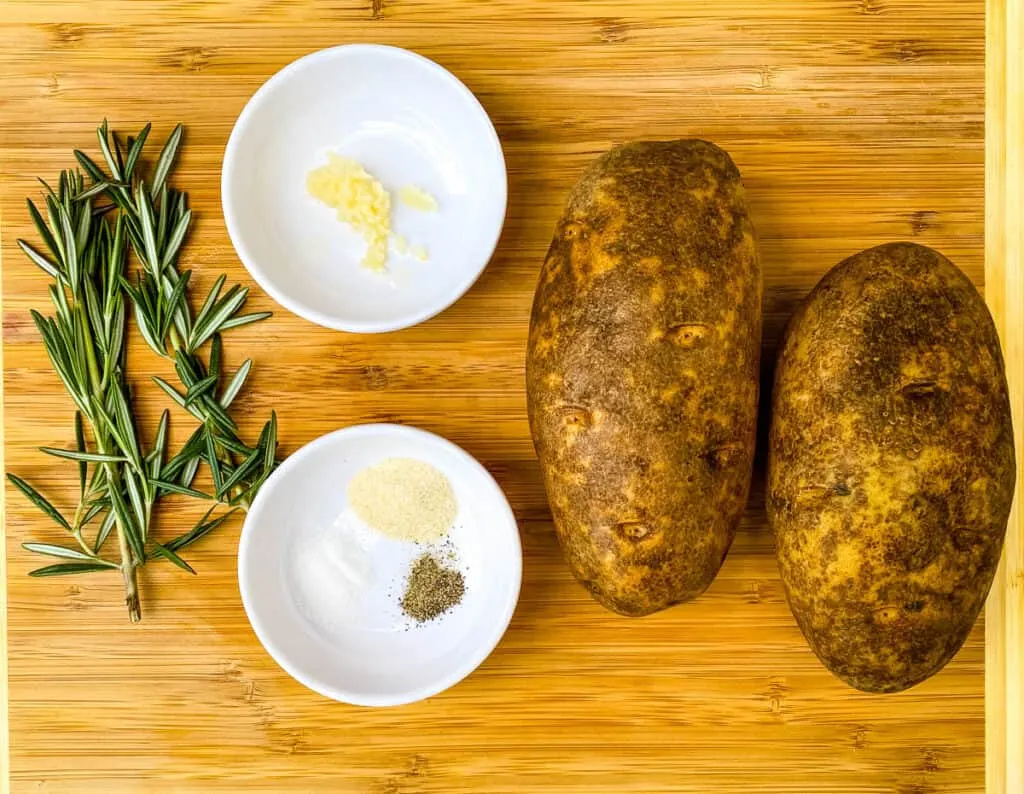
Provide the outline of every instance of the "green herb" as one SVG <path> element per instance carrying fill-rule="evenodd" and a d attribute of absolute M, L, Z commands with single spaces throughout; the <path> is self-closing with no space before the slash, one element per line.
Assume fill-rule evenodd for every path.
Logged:
<path fill-rule="evenodd" d="M 31 312 L 53 366 L 76 406 L 74 450 L 41 448 L 47 454 L 75 462 L 80 477 L 79 504 L 69 520 L 28 483 L 11 473 L 8 478 L 31 502 L 72 537 L 76 546 L 26 542 L 25 548 L 33 553 L 72 560 L 34 570 L 34 577 L 119 569 L 123 577 L 130 620 L 141 619 L 137 569 L 158 556 L 193 574 L 194 570 L 177 553 L 221 524 L 237 509 L 247 510 L 258 489 L 276 466 L 276 416 L 272 414 L 254 447 L 243 443 L 228 410 L 253 366 L 249 359 L 229 378 L 221 377 L 222 331 L 267 318 L 270 312 L 240 314 L 248 292 L 237 284 L 220 297 L 225 278 L 220 276 L 197 314 L 188 299 L 191 271 L 179 272 L 177 259 L 189 233 L 192 216 L 185 193 L 167 186 L 184 133 L 180 124 L 171 134 L 146 181 L 141 171 L 143 148 L 151 130 L 149 124 L 124 146 L 105 122 L 96 132 L 106 170 L 78 149 L 74 155 L 92 181 L 87 187 L 81 171 L 63 171 L 54 190 L 46 182 L 42 212 L 30 199 L 27 207 L 42 241 L 41 249 L 19 239 L 21 250 L 54 281 L 48 287 L 55 314 L 48 317 Z M 140 439 L 125 374 L 126 306 L 130 303 L 142 338 L 158 356 L 172 362 L 184 394 L 161 378 L 153 378 L 170 397 L 202 423 L 182 449 L 167 459 L 168 412 L 164 410 L 155 438 L 148 446 Z M 191 530 L 161 544 L 149 536 L 155 503 L 168 492 L 214 501 L 212 508 Z M 216 493 L 208 495 L 191 487 L 202 461 L 210 467 Z M 116 528 L 118 558 L 103 555 L 106 540 Z M 140 268 L 133 282 L 125 275 L 130 248 Z M 222 516 L 210 517 L 219 503 L 230 508 Z M 84 534 L 94 525 L 92 543 Z"/>

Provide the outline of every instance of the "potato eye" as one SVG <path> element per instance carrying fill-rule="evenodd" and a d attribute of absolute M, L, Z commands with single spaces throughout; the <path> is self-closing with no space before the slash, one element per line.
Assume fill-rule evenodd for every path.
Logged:
<path fill-rule="evenodd" d="M 915 399 L 928 397 L 933 395 L 939 390 L 936 381 L 927 379 L 918 379 L 910 382 L 904 385 L 901 390 L 903 395 L 910 399 Z"/>
<path fill-rule="evenodd" d="M 737 442 L 730 442 L 719 445 L 706 451 L 703 456 L 709 466 L 713 469 L 722 469 L 739 460 L 745 446 Z"/>
<path fill-rule="evenodd" d="M 593 415 L 591 411 L 581 406 L 566 406 L 563 410 L 563 420 L 566 425 L 573 428 L 582 429 L 590 427 L 593 423 Z"/>
<path fill-rule="evenodd" d="M 670 326 L 665 335 L 668 340 L 685 349 L 690 349 L 696 346 L 702 342 L 709 332 L 709 328 L 706 324 L 700 323 L 684 323 Z"/>
<path fill-rule="evenodd" d="M 643 522 L 637 521 L 625 521 L 616 525 L 615 530 L 619 536 L 633 542 L 637 542 L 642 540 L 650 535 L 652 531 L 649 525 Z"/>

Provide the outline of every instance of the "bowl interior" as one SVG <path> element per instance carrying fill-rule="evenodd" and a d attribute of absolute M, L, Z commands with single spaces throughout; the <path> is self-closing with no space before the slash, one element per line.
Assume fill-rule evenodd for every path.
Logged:
<path fill-rule="evenodd" d="M 363 425 L 326 435 L 289 457 L 262 488 L 246 519 L 239 548 L 239 577 L 244 606 L 259 639 L 279 664 L 296 679 L 328 697 L 363 705 L 391 705 L 416 700 L 441 691 L 470 673 L 494 648 L 507 626 L 518 596 L 521 573 L 521 551 L 516 523 L 503 493 L 487 472 L 463 450 L 430 433 L 393 425 Z M 451 554 L 465 577 L 465 593 L 460 604 L 435 621 L 418 625 L 402 613 L 399 604 L 408 568 L 425 547 L 390 539 L 359 525 L 347 502 L 347 485 L 362 468 L 392 457 L 412 457 L 428 462 L 447 475 L 459 506 L 455 524 L 440 553 Z M 361 586 L 354 589 L 338 574 L 339 564 L 355 571 Z"/>
<path fill-rule="evenodd" d="M 504 218 L 506 199 L 506 174 L 500 144 L 484 109 L 459 81 L 435 63 L 402 49 L 372 45 L 349 45 L 311 54 L 283 69 L 259 90 L 239 117 L 226 151 L 222 189 L 225 215 L 232 241 L 252 275 L 277 301 L 298 314 L 323 325 L 354 331 L 381 331 L 411 325 L 444 309 L 470 287 L 493 253 Z M 429 251 L 427 263 L 392 251 L 386 277 L 359 265 L 366 247 L 360 235 L 335 217 L 335 212 L 307 195 L 306 173 L 325 163 L 329 150 L 358 161 L 393 193 L 392 230 Z M 399 202 L 397 190 L 412 183 L 437 197 L 439 212 L 423 214 Z"/>

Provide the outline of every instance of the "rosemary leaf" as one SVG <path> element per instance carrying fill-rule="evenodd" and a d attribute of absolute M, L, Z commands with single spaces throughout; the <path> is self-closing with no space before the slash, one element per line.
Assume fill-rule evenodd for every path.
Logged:
<path fill-rule="evenodd" d="M 224 331 L 260 321 L 268 318 L 272 316 L 272 312 L 268 311 L 263 311 L 234 317 L 226 321 L 220 325 L 219 330 Z"/>
<path fill-rule="evenodd" d="M 38 577 L 42 577 L 75 574 L 106 570 L 119 567 L 116 565 L 111 565 L 105 561 L 101 562 L 95 561 L 91 562 L 60 563 L 33 570 L 29 572 L 29 576 Z"/>
<path fill-rule="evenodd" d="M 81 151 L 76 149 L 74 155 L 78 162 L 95 182 L 106 182 L 107 180 L 103 173 L 91 158 Z"/>
<path fill-rule="evenodd" d="M 156 233 L 156 223 L 153 212 L 153 206 L 149 195 L 145 189 L 144 183 L 140 182 L 135 190 L 135 199 L 142 239 L 144 256 L 142 257 L 144 264 L 148 265 L 150 271 L 154 278 L 159 279 L 160 275 Z"/>
<path fill-rule="evenodd" d="M 202 306 L 195 319 L 194 328 L 204 323 L 216 304 L 221 289 L 226 280 L 226 275 L 221 274 L 217 279 L 211 288 Z"/>
<path fill-rule="evenodd" d="M 106 509 L 103 502 L 95 502 L 91 504 L 82 517 L 80 521 L 80 526 L 83 527 L 87 526 L 95 517 Z"/>
<path fill-rule="evenodd" d="M 264 469 L 260 475 L 250 483 L 249 487 L 239 494 L 231 498 L 228 503 L 233 506 L 240 505 L 248 505 L 273 471 L 273 469 Z"/>
<path fill-rule="evenodd" d="M 171 480 L 190 462 L 198 457 L 205 448 L 203 440 L 204 426 L 196 429 L 177 454 L 172 457 L 162 469 L 161 479 Z"/>
<path fill-rule="evenodd" d="M 78 461 L 84 465 L 86 462 L 103 463 L 115 463 L 128 462 L 128 458 L 121 456 L 60 449 L 59 448 L 39 447 L 40 451 L 50 455 L 68 459 Z M 84 473 L 81 479 L 84 488 Z"/>
<path fill-rule="evenodd" d="M 83 551 L 76 549 L 52 544 L 31 542 L 29 543 L 23 543 L 22 547 L 31 552 L 54 557 L 87 561 L 99 561 L 92 555 L 87 554 Z M 112 563 L 101 561 L 108 567 L 117 567 L 116 563 Z"/>
<path fill-rule="evenodd" d="M 217 505 L 213 505 L 193 529 L 164 544 L 165 548 L 176 551 L 190 545 L 218 527 L 235 513 L 235 509 L 229 510 L 214 520 L 207 520 Z"/>
<path fill-rule="evenodd" d="M 193 336 L 190 342 L 190 348 L 194 350 L 200 347 L 211 336 L 222 329 L 223 324 L 241 308 L 247 298 L 249 288 L 242 288 L 233 291 L 237 288 L 233 288 L 210 313 L 204 324 L 197 324 L 193 332 Z"/>
<path fill-rule="evenodd" d="M 179 483 L 184 487 L 189 488 L 195 480 L 201 460 L 201 456 L 196 456 L 187 463 L 182 472 L 179 478 Z"/>
<path fill-rule="evenodd" d="M 118 164 L 111 152 L 108 137 L 108 124 L 106 118 L 97 132 L 97 137 L 101 151 L 111 173 L 117 181 L 121 181 L 122 177 Z"/>
<path fill-rule="evenodd" d="M 172 265 L 179 250 L 187 234 L 192 215 L 192 210 L 186 210 L 178 219 L 165 246 L 161 264 L 165 268 Z"/>
<path fill-rule="evenodd" d="M 154 197 L 161 191 L 174 163 L 183 133 L 183 125 L 178 124 L 168 138 L 155 166 L 152 180 L 151 193 Z"/>
<path fill-rule="evenodd" d="M 119 527 L 125 534 L 125 538 L 135 557 L 135 561 L 143 561 L 145 557 L 144 547 L 140 533 L 118 487 L 110 487 L 108 491 L 111 498 L 111 507 Z"/>
<path fill-rule="evenodd" d="M 276 462 L 275 456 L 277 444 L 277 422 L 276 411 L 271 411 L 271 417 L 266 426 L 266 438 L 261 440 L 265 456 L 264 463 L 264 470 L 267 472 L 273 470 Z"/>
<path fill-rule="evenodd" d="M 76 196 L 76 201 L 84 201 L 89 199 L 96 195 L 102 194 L 111 188 L 111 183 L 104 181 L 100 182 L 96 182 L 88 189 L 84 192 Z"/>
<path fill-rule="evenodd" d="M 186 291 L 192 274 L 191 270 L 182 273 L 178 279 L 166 301 L 165 308 L 165 315 L 160 330 L 160 339 L 165 338 L 170 326 L 170 324 L 175 314 L 180 312 L 182 308 Z"/>
<path fill-rule="evenodd" d="M 252 366 L 252 359 L 247 359 L 237 370 L 225 388 L 219 400 L 220 405 L 225 409 L 229 407 L 243 386 L 247 378 Z"/>
<path fill-rule="evenodd" d="M 113 369 L 120 366 L 123 356 L 123 349 L 125 326 L 125 309 L 123 300 L 118 295 L 115 301 L 114 314 L 110 325 L 110 329 L 106 345 L 107 356 L 104 365 L 104 370 L 101 382 L 101 389 L 107 389 Z"/>
<path fill-rule="evenodd" d="M 108 300 L 112 300 L 117 290 L 122 273 L 122 265 L 126 246 L 124 216 L 119 214 L 114 224 L 114 231 L 109 243 L 109 247 L 105 285 L 105 295 Z M 106 234 L 109 236 L 109 224 L 103 224 L 102 229 L 106 230 Z"/>
<path fill-rule="evenodd" d="M 59 278 L 60 272 L 56 265 L 46 257 L 38 252 L 30 245 L 26 241 L 19 239 L 16 243 L 21 249 L 36 265 L 53 278 Z"/>
<path fill-rule="evenodd" d="M 154 197 L 154 207 L 156 208 L 157 220 L 157 249 L 158 251 L 163 249 L 166 238 L 168 222 L 168 208 L 167 187 L 165 183 L 159 192 L 159 198 Z M 161 265 L 160 269 L 161 273 L 163 269 Z"/>
<path fill-rule="evenodd" d="M 60 250 L 49 228 L 44 221 L 35 204 L 31 199 L 26 199 L 28 209 L 34 225 L 43 241 L 53 257 L 61 259 Z"/>
<path fill-rule="evenodd" d="M 220 486 L 216 491 L 217 499 L 221 498 L 251 473 L 255 470 L 263 455 L 261 450 L 258 448 L 252 451 L 249 455 Z"/>
<path fill-rule="evenodd" d="M 252 453 L 254 448 L 251 448 L 241 442 L 232 434 L 222 434 L 215 437 L 216 444 L 229 451 L 243 456 L 247 456 Z"/>
<path fill-rule="evenodd" d="M 149 475 L 151 479 L 159 479 L 166 453 L 168 434 L 170 412 L 165 409 L 162 413 L 157 432 L 152 448 Z"/>
<path fill-rule="evenodd" d="M 180 568 L 194 575 L 196 574 L 195 570 L 172 550 L 167 548 L 159 543 L 153 542 L 153 546 L 154 554 L 168 560 Z"/>
<path fill-rule="evenodd" d="M 109 391 L 113 408 L 113 416 L 119 432 L 119 437 L 125 442 L 121 449 L 129 458 L 136 471 L 143 471 L 141 450 L 130 407 L 121 386 L 116 384 Z"/>
<path fill-rule="evenodd" d="M 237 432 L 237 424 L 221 406 L 218 402 L 208 395 L 205 395 L 202 399 L 202 408 L 206 413 L 206 417 L 208 421 L 213 423 L 222 433 L 231 434 Z"/>
<path fill-rule="evenodd" d="M 89 318 L 90 325 L 94 329 L 103 329 L 104 325 L 103 314 L 103 308 L 101 305 L 100 298 L 94 283 L 91 279 L 84 279 L 84 301 Z M 96 339 L 104 350 L 106 345 L 106 337 L 101 333 Z"/>
<path fill-rule="evenodd" d="M 217 375 L 210 375 L 197 382 L 189 388 L 185 396 L 185 401 L 186 407 L 189 406 L 213 388 L 217 381 Z"/>
<path fill-rule="evenodd" d="M 59 232 L 58 239 L 62 241 L 68 277 L 73 289 L 79 282 L 79 261 L 75 235 L 69 214 L 64 206 L 60 205 L 58 209 Z"/>
<path fill-rule="evenodd" d="M 151 128 L 151 123 L 147 123 L 144 127 L 130 144 L 125 164 L 124 173 L 124 177 L 126 181 L 130 180 L 134 173 L 135 168 L 140 156 Z"/>
<path fill-rule="evenodd" d="M 79 218 L 75 230 L 75 242 L 76 250 L 80 252 L 86 252 L 92 218 L 92 213 L 85 207 L 81 207 L 78 211 Z M 90 283 L 87 279 L 85 283 Z"/>
<path fill-rule="evenodd" d="M 116 518 L 115 514 L 112 510 L 106 514 L 103 522 L 100 527 L 97 534 L 96 540 L 93 547 L 94 552 L 98 555 L 101 550 L 116 522 Z"/>
<path fill-rule="evenodd" d="M 153 485 L 158 489 L 161 489 L 167 492 L 188 496 L 199 499 L 208 500 L 212 500 L 215 498 L 210 495 L 186 486 L 164 480 L 152 480 Z"/>
<path fill-rule="evenodd" d="M 219 377 L 221 373 L 222 359 L 222 339 L 219 333 L 213 335 L 210 352 L 208 370 L 209 374 L 214 375 Z"/>
<path fill-rule="evenodd" d="M 81 411 L 76 411 L 74 425 L 75 429 L 76 449 L 79 454 L 84 454 L 88 451 L 84 435 L 84 431 Z M 86 460 L 80 460 L 79 465 L 80 491 L 80 500 L 84 499 L 88 468 L 88 464 Z"/>
<path fill-rule="evenodd" d="M 210 469 L 215 491 L 219 493 L 221 490 L 223 479 L 215 445 L 213 434 L 208 428 L 205 435 L 206 449 L 206 459 Z"/>
<path fill-rule="evenodd" d="M 118 171 L 124 179 L 124 162 L 122 149 L 116 132 L 111 130 L 111 140 L 118 167 Z"/>
<path fill-rule="evenodd" d="M 143 493 L 135 472 L 128 467 L 123 470 L 122 478 L 127 488 L 130 504 L 134 512 L 134 516 L 136 520 L 136 527 L 140 529 L 141 535 L 140 540 L 143 544 L 145 541 L 145 531 L 147 524 Z"/>
<path fill-rule="evenodd" d="M 162 346 L 160 341 L 163 337 L 158 333 L 158 329 L 154 329 L 150 324 L 150 320 L 148 314 L 140 308 L 140 304 L 135 301 L 135 312 L 136 324 L 147 345 L 158 355 L 162 357 L 166 357 L 166 351 Z"/>
<path fill-rule="evenodd" d="M 118 425 L 116 420 L 112 418 L 107 409 L 100 404 L 98 400 L 93 403 L 94 414 L 100 419 L 102 424 L 109 433 L 120 450 L 129 456 L 132 445 L 128 439 L 124 438 Z"/>
<path fill-rule="evenodd" d="M 62 515 L 53 507 L 51 503 L 47 500 L 25 481 L 12 473 L 8 473 L 7 476 L 10 482 L 16 486 L 31 502 L 54 521 L 68 531 L 73 532 L 72 527 Z"/>
<path fill-rule="evenodd" d="M 201 421 L 205 419 L 195 406 L 187 404 L 184 397 L 171 385 L 161 378 L 154 376 L 153 381 L 163 389 L 177 404 L 191 413 Z"/>

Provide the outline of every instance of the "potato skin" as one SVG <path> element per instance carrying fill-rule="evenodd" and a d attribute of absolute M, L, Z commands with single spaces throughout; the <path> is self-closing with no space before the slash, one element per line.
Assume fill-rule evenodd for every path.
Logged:
<path fill-rule="evenodd" d="M 574 575 L 602 605 L 622 615 L 645 615 L 700 595 L 714 578 L 731 543 L 749 490 L 755 440 L 761 327 L 761 278 L 754 235 L 738 170 L 724 150 L 701 140 L 626 143 L 602 156 L 583 175 L 572 191 L 543 266 L 533 306 L 527 356 L 527 393 L 531 427 L 559 540 Z"/>
<path fill-rule="evenodd" d="M 895 243 L 867 250 L 838 264 L 821 281 L 790 320 L 778 357 L 770 434 L 767 507 L 789 605 L 810 646 L 828 669 L 849 685 L 868 692 L 899 692 L 935 674 L 953 657 L 970 632 L 990 588 L 1001 551 L 1014 489 L 1015 463 L 1009 399 L 998 336 L 986 306 L 968 278 L 940 253 L 919 245 Z"/>

